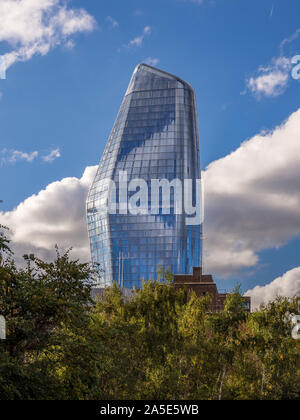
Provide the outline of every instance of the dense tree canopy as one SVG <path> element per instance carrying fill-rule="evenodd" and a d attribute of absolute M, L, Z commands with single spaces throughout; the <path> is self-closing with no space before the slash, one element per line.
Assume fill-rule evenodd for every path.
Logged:
<path fill-rule="evenodd" d="M 117 285 L 107 289 L 102 297 L 96 302 L 92 301 L 90 292 L 93 267 L 71 260 L 68 252 L 61 254 L 57 251 L 57 259 L 49 264 L 31 255 L 24 256 L 25 268 L 16 267 L 3 227 L 0 236 L 0 312 L 7 320 L 7 340 L 0 342 L 0 399 L 253 399 L 300 399 L 300 340 L 293 339 L 291 334 L 292 326 L 287 315 L 297 312 L 297 300 L 279 297 L 250 315 L 244 310 L 242 297 L 238 287 L 229 295 L 223 312 L 212 314 L 208 312 L 210 296 L 200 299 L 192 294 L 188 299 L 186 290 L 174 290 L 171 273 L 164 273 L 164 281 L 145 283 L 140 291 L 135 289 L 131 298 L 124 297 Z"/>

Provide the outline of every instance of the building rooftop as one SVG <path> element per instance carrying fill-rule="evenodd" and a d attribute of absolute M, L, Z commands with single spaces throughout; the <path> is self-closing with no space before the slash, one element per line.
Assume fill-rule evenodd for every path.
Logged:
<path fill-rule="evenodd" d="M 186 287 L 190 291 L 194 291 L 197 297 L 202 297 L 210 295 L 212 299 L 209 310 L 213 312 L 223 311 L 227 295 L 226 293 L 219 293 L 216 284 L 214 283 L 212 275 L 202 274 L 202 267 L 193 267 L 193 274 L 188 275 L 184 274 L 174 275 L 174 287 L 179 288 Z M 244 296 L 245 306 L 246 309 L 249 313 L 251 310 L 251 298 Z"/>

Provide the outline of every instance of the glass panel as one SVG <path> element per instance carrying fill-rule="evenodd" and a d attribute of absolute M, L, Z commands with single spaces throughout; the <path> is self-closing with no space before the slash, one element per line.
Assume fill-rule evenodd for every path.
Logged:
<path fill-rule="evenodd" d="M 201 226 L 185 226 L 185 215 L 175 215 L 172 209 L 170 215 L 159 214 L 155 215 L 102 215 L 96 205 L 100 201 L 105 190 L 103 182 L 108 176 L 116 182 L 118 192 L 119 170 L 127 170 L 129 183 L 132 178 L 140 177 L 150 184 L 152 178 L 165 178 L 171 180 L 178 177 L 182 182 L 185 178 L 200 179 L 200 165 L 198 131 L 195 98 L 192 88 L 186 83 L 176 77 L 146 65 L 141 65 L 135 70 L 104 152 L 94 181 L 90 189 L 87 202 L 87 218 L 91 249 L 92 260 L 100 265 L 104 271 L 99 286 L 104 287 L 116 281 L 129 288 L 134 286 L 141 287 L 142 278 L 147 280 L 156 278 L 156 273 L 159 265 L 169 269 L 175 274 L 184 273 L 191 274 L 193 266 L 200 266 L 201 244 Z"/>

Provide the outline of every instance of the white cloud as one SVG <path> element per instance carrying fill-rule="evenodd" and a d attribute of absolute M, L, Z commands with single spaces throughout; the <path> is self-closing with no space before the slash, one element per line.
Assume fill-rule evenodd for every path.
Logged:
<path fill-rule="evenodd" d="M 40 156 L 41 152 L 36 151 L 30 152 L 25 152 L 17 150 L 4 148 L 0 153 L 0 160 L 1 164 L 15 163 L 19 161 L 25 161 L 31 163 Z M 44 162 L 49 163 L 53 162 L 53 161 L 61 156 L 60 150 L 61 149 L 57 148 L 52 150 L 47 154 L 40 157 Z"/>
<path fill-rule="evenodd" d="M 127 47 L 141 47 L 144 39 L 146 35 L 150 35 L 151 33 L 151 27 L 149 26 L 145 26 L 142 35 L 139 36 L 130 41 Z"/>
<path fill-rule="evenodd" d="M 18 161 L 22 161 L 22 160 L 26 161 L 30 163 L 35 159 L 38 157 L 38 151 L 34 151 L 29 153 L 20 151 L 18 150 L 11 150 L 3 149 L 1 152 L 1 162 L 2 164 L 7 163 L 15 163 Z"/>
<path fill-rule="evenodd" d="M 83 9 L 68 9 L 64 0 L 1 0 L 0 5 L 0 42 L 7 42 L 13 49 L 4 55 L 6 70 L 13 64 L 18 61 L 27 61 L 36 54 L 45 55 L 52 49 L 61 44 L 69 43 L 71 37 L 77 33 L 92 31 L 96 25 L 94 18 Z"/>
<path fill-rule="evenodd" d="M 158 58 L 154 58 L 148 57 L 148 58 L 144 60 L 145 64 L 147 64 L 151 66 L 155 66 L 153 67 L 157 66 L 160 60 Z"/>
<path fill-rule="evenodd" d="M 79 179 L 75 177 L 69 178 L 65 178 L 60 181 L 54 182 L 50 184 L 36 195 L 31 196 L 11 211 L 5 212 L 0 212 L 0 223 L 10 227 L 14 251 L 20 255 L 32 252 L 43 258 L 51 258 L 55 255 L 54 248 L 55 244 L 65 249 L 74 246 L 72 254 L 75 258 L 79 258 L 83 261 L 89 261 L 90 257 L 85 216 L 85 202 L 88 189 L 95 175 L 96 167 L 87 167 L 84 172 L 83 176 Z"/>
<path fill-rule="evenodd" d="M 285 48 L 288 44 L 292 43 L 298 39 L 300 35 L 300 29 L 297 29 L 291 36 L 284 39 L 279 46 L 281 56 L 273 58 L 270 65 L 266 67 L 260 66 L 255 74 L 247 79 L 246 82 L 247 89 L 259 99 L 263 96 L 270 97 L 275 97 L 283 94 L 288 86 L 292 64 L 291 58 L 287 57 L 297 54 L 285 53 Z M 274 6 L 273 4 L 270 14 L 270 18 L 272 18 L 274 10 Z M 247 90 L 241 93 L 246 93 Z"/>
<path fill-rule="evenodd" d="M 247 291 L 244 295 L 251 296 L 252 308 L 254 309 L 258 308 L 262 304 L 266 304 L 270 301 L 274 300 L 278 296 L 284 296 L 289 298 L 293 298 L 299 296 L 300 290 L 300 266 L 289 271 L 282 276 L 277 278 L 270 283 L 264 286 L 257 286 L 253 289 Z"/>
<path fill-rule="evenodd" d="M 278 57 L 280 58 L 273 59 L 272 63 L 267 67 L 259 67 L 256 77 L 250 77 L 247 81 L 247 86 L 250 91 L 259 98 L 259 97 L 263 96 L 272 97 L 278 96 L 284 92 L 288 85 L 289 79 L 289 75 L 291 68 L 291 60 L 286 57 Z"/>
<path fill-rule="evenodd" d="M 241 269 L 255 266 L 259 263 L 258 252 L 264 249 L 279 247 L 283 245 L 292 238 L 300 235 L 300 180 L 299 176 L 300 158 L 300 109 L 289 117 L 287 121 L 272 131 L 259 134 L 241 144 L 239 148 L 229 155 L 210 164 L 204 173 L 205 199 L 205 212 L 204 233 L 207 238 L 205 242 L 205 270 L 222 276 L 229 275 Z"/>
<path fill-rule="evenodd" d="M 106 19 L 106 21 L 110 24 L 111 28 L 115 28 L 119 27 L 119 25 L 118 21 L 110 16 L 109 15 Z"/>
<path fill-rule="evenodd" d="M 61 157 L 60 149 L 59 148 L 55 148 L 57 149 L 54 149 L 48 154 L 44 156 L 42 156 L 42 158 L 45 162 L 50 163 L 54 161 L 56 159 L 60 157 Z"/>

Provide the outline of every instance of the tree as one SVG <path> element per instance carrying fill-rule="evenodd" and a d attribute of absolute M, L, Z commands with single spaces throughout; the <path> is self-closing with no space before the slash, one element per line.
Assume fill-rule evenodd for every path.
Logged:
<path fill-rule="evenodd" d="M 270 302 L 266 305 L 262 305 L 259 310 L 252 314 L 250 324 L 252 335 L 252 347 L 258 359 L 261 373 L 260 388 L 258 392 L 261 399 L 293 399 L 299 396 L 300 384 L 299 370 L 300 364 L 299 341 L 293 339 L 291 333 L 291 325 L 286 319 L 287 313 L 297 312 L 297 299 L 290 299 L 282 297 L 277 297 L 274 301 Z"/>
<path fill-rule="evenodd" d="M 130 296 L 125 296 L 116 283 L 106 289 L 103 295 L 93 302 L 90 295 L 94 269 L 90 264 L 84 264 L 71 260 L 69 251 L 62 254 L 58 250 L 54 262 L 46 262 L 31 255 L 24 256 L 25 268 L 16 267 L 5 228 L 0 231 L 0 308 L 7 321 L 7 340 L 0 343 L 0 399 L 69 399 L 73 400 L 134 399 L 234 399 L 299 399 L 300 379 L 300 340 L 293 340 L 291 333 L 292 325 L 286 321 L 286 314 L 297 311 L 297 300 L 279 297 L 250 315 L 246 311 L 240 289 L 236 288 L 227 296 L 224 312 L 209 313 L 210 296 L 200 298 L 184 289 L 175 290 L 172 273 L 159 271 L 159 281 L 145 281 L 140 289 L 134 289 Z"/>
<path fill-rule="evenodd" d="M 208 319 L 208 323 L 213 333 L 211 341 L 217 353 L 216 356 L 219 362 L 219 374 L 216 383 L 215 392 L 212 397 L 219 400 L 223 400 L 223 389 L 226 382 L 226 377 L 228 374 L 231 367 L 233 366 L 236 355 L 240 353 L 242 349 L 242 342 L 240 338 L 240 334 L 242 325 L 246 320 L 248 315 L 245 308 L 243 298 L 241 294 L 240 286 L 236 286 L 234 290 L 226 298 L 224 311 L 211 315 Z"/>
<path fill-rule="evenodd" d="M 91 268 L 89 264 L 81 264 L 77 261 L 70 260 L 69 251 L 61 255 L 57 248 L 57 257 L 55 261 L 50 263 L 45 262 L 32 255 L 25 255 L 24 258 L 27 264 L 27 268 L 17 268 L 11 257 L 12 255 L 8 245 L 9 241 L 2 231 L 0 245 L 1 256 L 0 265 L 0 302 L 1 314 L 6 318 L 7 330 L 7 340 L 2 344 L 1 353 L 2 360 L 1 369 L 7 382 L 12 385 L 3 392 L 0 387 L 0 395 L 5 395 L 10 391 L 15 399 L 21 396 L 31 398 L 39 398 L 43 393 L 43 389 L 50 392 L 49 386 L 54 380 L 51 370 L 51 359 L 48 364 L 39 357 L 61 339 L 65 327 L 76 333 L 84 329 L 89 322 L 88 307 L 93 304 L 90 295 L 90 284 Z M 17 380 L 12 380 L 13 376 Z"/>

